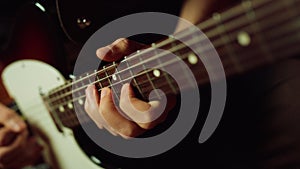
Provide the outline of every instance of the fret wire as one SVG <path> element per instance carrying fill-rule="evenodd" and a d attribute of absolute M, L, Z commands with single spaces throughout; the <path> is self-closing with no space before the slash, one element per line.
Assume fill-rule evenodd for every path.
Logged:
<path fill-rule="evenodd" d="M 121 72 L 120 70 L 119 72 Z M 224 65 L 224 62 L 223 63 Z"/>
<path fill-rule="evenodd" d="M 300 43 L 300 38 L 296 36 L 296 35 L 300 36 L 300 32 L 297 32 L 297 34 L 294 34 L 292 31 L 289 35 L 285 35 L 283 38 L 282 36 L 280 41 L 279 41 L 275 39 L 273 40 L 274 42 L 269 43 L 270 49 L 274 49 L 270 52 L 274 55 L 275 55 L 277 54 L 278 53 L 273 51 L 280 50 L 285 50 L 284 46 L 285 47 L 287 48 L 289 46 L 285 46 L 288 45 L 290 43 Z M 251 56 L 259 54 L 260 52 L 256 50 L 252 50 L 249 52 L 244 53 L 244 58 L 248 58 L 241 61 L 244 63 L 251 63 L 251 64 L 247 64 L 245 65 L 250 65 L 254 62 L 259 59 L 261 59 L 263 61 L 261 57 L 257 57 L 253 62 L 253 58 L 252 60 Z"/>
<path fill-rule="evenodd" d="M 173 60 L 169 61 L 169 62 L 164 64 L 163 66 L 169 64 L 173 63 L 171 62 L 175 62 L 178 60 Z M 78 98 L 74 98 L 77 99 L 83 98 L 86 96 L 82 96 Z M 139 74 L 133 77 L 136 77 L 142 74 L 144 74 L 145 73 L 141 73 L 141 74 Z M 126 79 L 124 79 L 125 81 L 130 80 L 130 78 Z M 116 84 L 117 83 L 113 84 L 116 85 Z M 140 84 L 139 82 L 138 85 Z M 146 80 L 146 82 L 147 82 L 147 81 Z M 73 101 L 74 101 L 74 100 L 73 99 Z"/>
<path fill-rule="evenodd" d="M 222 13 L 222 17 L 225 19 L 229 19 L 234 17 L 235 16 L 240 14 L 244 12 L 242 11 L 241 10 L 241 5 L 237 5 Z M 206 28 L 204 27 L 208 27 L 212 25 L 207 23 L 213 23 L 214 19 L 212 18 L 210 18 L 208 19 L 202 23 L 201 23 L 196 26 L 202 29 L 202 30 Z M 252 3 L 254 4 L 253 6 L 257 8 L 262 5 L 272 0 L 267 0 L 261 1 L 257 0 Z M 161 43 L 163 47 L 164 44 L 169 42 L 167 42 L 163 41 L 157 44 L 158 47 L 161 47 Z M 181 33 L 180 31 L 178 35 L 182 33 L 185 33 L 185 31 L 182 31 Z M 50 91 L 50 92 L 54 92 L 57 90 L 52 90 L 54 91 Z M 276 1 L 280 1 L 278 0 L 273 0 L 273 2 Z M 63 87 L 65 86 L 60 86 Z"/>
<path fill-rule="evenodd" d="M 230 20 L 226 22 L 224 22 L 224 18 L 223 14 L 220 14 L 222 18 L 223 24 L 226 28 L 228 30 L 234 30 L 239 27 L 243 26 L 244 24 L 249 25 L 249 22 L 247 22 L 247 16 L 243 15 L 240 16 L 240 17 L 233 19 L 235 20 Z M 276 12 L 276 10 L 282 9 L 282 5 L 277 3 L 276 3 L 269 7 L 268 6 L 268 10 L 262 9 L 256 9 L 256 16 L 257 20 L 258 20 L 266 16 L 273 14 L 273 12 Z M 218 31 L 216 27 L 215 29 L 214 29 L 210 31 L 206 32 L 206 34 L 208 38 L 212 38 L 216 36 L 218 36 Z"/>
<path fill-rule="evenodd" d="M 78 100 L 73 99 L 74 97 L 77 98 L 83 95 L 81 90 L 80 90 L 76 92 L 72 92 L 71 102 L 73 102 L 74 106 L 73 113 L 72 111 L 73 115 L 69 117 L 73 117 L 71 119 L 67 119 L 68 121 L 72 121 L 72 125 L 68 127 L 76 126 L 76 124 L 80 124 L 79 120 L 78 118 L 82 119 L 87 117 L 85 117 L 86 113 L 83 109 L 84 104 L 84 100 L 82 98 L 76 99 Z M 78 88 L 79 83 L 74 83 L 73 89 L 74 88 Z M 74 111 L 77 110 L 76 112 Z"/>
<path fill-rule="evenodd" d="M 122 81 L 122 76 L 121 78 L 120 74 L 118 70 L 118 67 L 114 62 L 115 66 L 115 74 L 114 75 L 118 76 L 118 79 Z"/>
<path fill-rule="evenodd" d="M 86 73 L 86 76 L 89 82 L 90 85 L 92 82 L 90 78 L 93 77 L 93 74 L 90 75 L 89 73 Z"/>
<path fill-rule="evenodd" d="M 83 119 L 82 118 L 81 123 L 91 122 L 91 119 L 89 119 L 85 118 L 87 119 Z M 167 94 L 172 93 L 173 92 L 170 88 L 170 90 L 163 91 Z M 77 125 L 81 125 L 80 124 L 78 121 L 75 125 L 74 123 L 72 126 L 69 127 L 76 127 Z M 76 117 L 72 117 L 70 118 L 74 118 Z M 70 120 L 72 119 L 67 119 Z"/>
<path fill-rule="evenodd" d="M 81 98 L 84 98 L 86 96 L 80 96 L 82 97 L 74 98 L 73 97 L 73 101 L 75 101 Z M 293 49 L 296 49 L 296 51 L 299 51 L 299 47 L 298 49 L 297 46 Z M 289 49 L 289 52 L 292 53 L 294 52 L 290 52 L 290 50 Z M 282 55 L 285 56 L 287 55 Z M 127 80 L 129 79 L 124 79 Z M 170 64 L 169 62 L 168 64 Z M 136 76 L 138 76 L 137 74 Z M 275 54 L 276 54 L 276 53 L 275 52 Z"/>
<path fill-rule="evenodd" d="M 181 69 L 181 71 L 182 69 L 185 75 L 185 77 L 187 77 L 188 82 L 192 85 L 193 85 L 193 81 L 189 78 L 188 79 L 189 75 L 189 72 L 188 74 L 187 69 L 186 71 L 184 66 L 183 68 L 182 62 L 179 62 Z M 176 48 L 177 45 L 175 44 L 175 40 L 171 43 L 172 47 L 172 48 Z M 174 52 L 179 58 L 181 55 L 179 51 L 178 50 Z M 168 37 L 172 39 L 173 39 L 173 36 Z M 194 40 L 197 40 L 193 38 L 191 38 Z"/>
<path fill-rule="evenodd" d="M 283 37 L 282 36 L 286 36 L 287 35 L 282 35 L 280 36 L 282 37 L 276 37 L 281 34 L 276 33 L 278 32 L 276 31 L 280 28 L 276 28 L 276 30 L 268 31 L 264 33 L 264 34 L 267 39 L 268 36 L 268 41 L 272 41 L 274 40 L 281 39 L 279 43 L 278 41 L 278 45 L 280 46 L 280 42 L 284 41 L 283 40 L 283 38 L 287 40 L 285 41 L 289 41 L 290 37 L 291 36 L 287 36 L 289 38 Z M 296 27 L 286 26 L 287 27 L 283 27 L 279 29 L 285 30 L 291 33 L 288 34 L 294 33 L 292 32 L 297 31 L 300 29 Z M 242 60 L 240 61 L 246 60 L 244 59 L 248 60 L 253 58 L 248 58 L 248 56 L 244 51 L 240 51 L 243 52 L 244 57 L 240 59 Z M 275 48 L 275 47 L 269 44 L 270 48 Z M 291 34 L 292 38 L 293 36 Z M 296 18 L 295 20 L 297 20 Z M 269 33 L 269 37 L 268 35 Z M 257 50 L 256 52 L 258 52 Z"/>
<path fill-rule="evenodd" d="M 295 27 L 295 25 L 296 24 L 288 22 L 286 23 L 281 23 L 281 25 L 277 26 L 276 30 L 275 30 L 271 32 L 267 32 L 264 34 L 267 39 L 268 37 L 268 36 L 272 35 L 276 35 L 276 37 L 281 36 L 285 36 L 283 35 L 288 34 L 292 32 L 298 31 L 300 29 L 298 28 L 299 26 L 300 24 L 296 26 L 298 26 L 298 27 Z M 299 24 L 300 22 L 300 17 L 298 17 L 294 20 L 299 20 Z"/>
<path fill-rule="evenodd" d="M 273 20 L 265 20 L 264 23 L 268 23 L 269 24 L 265 24 L 260 26 L 262 31 L 260 32 L 266 32 L 263 30 L 273 27 L 271 26 L 274 25 L 278 24 L 278 20 L 285 20 L 283 19 L 287 16 L 285 15 L 280 15 Z M 222 39 L 218 39 L 212 42 L 214 45 L 214 46 L 218 47 L 222 45 L 223 45 Z M 251 33 L 251 25 L 249 25 L 247 26 L 242 28 L 242 30 L 244 30 L 249 33 Z M 228 36 L 236 37 L 237 35 L 240 31 L 241 30 L 236 30 L 238 31 L 235 31 Z M 275 31 L 273 31 L 269 32 L 269 33 L 275 34 L 277 34 L 273 32 Z M 232 40 L 234 40 L 234 38 L 229 38 Z M 253 32 L 256 33 L 260 33 L 258 32 Z M 279 17 L 280 19 L 278 19 Z M 268 32 L 267 32 L 265 33 L 268 33 Z M 232 42 L 231 40 L 230 42 Z M 284 18 L 281 18 L 282 17 Z"/>
<path fill-rule="evenodd" d="M 56 106 L 52 106 L 51 103 L 47 102 L 47 104 L 45 104 L 49 106 L 47 106 L 50 110 L 50 113 L 53 117 L 55 121 L 55 124 L 58 126 L 59 130 L 62 130 L 63 124 L 59 116 L 56 108 L 54 107 Z M 54 98 L 55 96 L 55 95 L 58 93 L 54 93 Z"/>
<path fill-rule="evenodd" d="M 60 99 L 62 97 L 65 97 L 71 94 L 73 93 L 71 92 L 76 92 L 86 88 L 88 85 L 86 85 L 82 82 L 87 79 L 85 78 L 87 77 L 83 78 L 81 76 L 79 77 L 84 80 L 79 81 L 75 82 L 77 83 L 81 83 L 82 85 L 82 86 L 71 91 L 69 91 L 65 93 L 62 95 L 60 95 Z M 102 78 L 101 81 L 106 79 L 110 77 L 109 75 L 108 77 Z M 47 101 L 51 101 L 50 102 L 54 100 L 50 99 Z M 94 82 L 92 82 L 91 85 L 96 83 Z M 110 70 L 112 68 L 110 65 Z M 108 67 L 104 68 L 107 69 L 107 68 Z M 99 82 L 98 80 L 97 82 Z"/>
<path fill-rule="evenodd" d="M 242 8 L 241 3 L 240 5 L 236 5 L 234 6 L 230 9 L 223 12 L 222 12 L 221 16 L 222 14 L 223 21 L 226 21 L 231 19 L 235 17 L 244 13 L 244 9 Z M 201 30 L 203 30 L 209 27 L 214 26 L 215 26 L 216 22 L 217 21 L 212 18 L 210 18 L 197 25 Z M 264 5 L 270 3 L 270 2 L 281 1 L 279 0 L 254 0 L 253 3 L 253 7 L 257 9 L 258 9 Z"/>
<path fill-rule="evenodd" d="M 63 91 L 62 90 L 54 94 L 57 96 L 54 98 L 58 98 L 56 101 L 59 106 L 58 108 L 59 112 L 58 110 L 58 116 L 60 117 L 61 112 L 64 112 L 65 110 L 64 106 L 62 105 L 61 104 L 62 101 L 60 100 L 65 98 L 61 98 L 59 97 Z"/>
<path fill-rule="evenodd" d="M 277 3 L 276 3 L 271 6 L 267 8 L 272 10 L 259 9 L 258 11 L 256 11 L 257 20 L 264 17 L 264 16 L 269 15 L 277 10 L 282 8 L 282 5 Z M 239 27 L 245 23 L 245 20 L 246 22 L 245 16 L 241 15 L 243 16 L 240 18 L 235 19 L 234 21 L 230 21 L 225 24 L 224 26 L 226 26 L 226 29 L 234 30 L 234 28 L 235 28 Z M 215 29 L 211 31 L 206 33 L 209 38 L 211 38 L 218 35 L 216 28 Z M 223 45 L 224 43 L 221 38 L 221 40 L 218 40 L 218 44 L 217 42 L 213 42 L 213 44 L 217 43 L 217 47 L 219 44 Z M 242 28 L 244 29 L 248 29 L 248 27 L 251 28 L 251 25 L 247 25 L 246 28 Z M 236 39 L 234 38 L 230 38 L 231 42 Z M 266 20 L 265 18 L 264 22 L 268 22 L 270 20 Z M 236 33 L 236 34 L 240 32 L 241 31 L 235 31 Z M 238 22 L 234 22 L 237 20 L 238 20 Z M 286 17 L 285 14 L 284 17 Z M 283 15 L 278 15 L 281 16 Z M 251 32 L 250 30 L 249 32 Z"/>
<path fill-rule="evenodd" d="M 134 75 L 132 71 L 133 70 L 129 68 L 131 67 L 129 64 L 127 57 L 125 57 L 123 61 L 124 62 L 126 63 L 127 68 L 125 69 L 129 69 L 129 72 L 133 80 L 133 81 L 137 88 L 139 92 L 140 95 L 141 93 L 141 95 L 145 100 L 146 97 L 144 95 L 142 90 L 138 84 Z"/>
<path fill-rule="evenodd" d="M 174 94 L 176 94 L 177 90 L 176 92 L 176 89 L 172 83 L 170 78 L 167 73 L 165 73 L 164 69 L 162 69 L 163 71 L 163 75 L 166 80 L 171 88 Z M 161 58 L 158 58 L 157 61 L 158 65 L 162 65 L 162 63 Z M 154 55 L 155 55 L 159 54 L 156 52 L 158 51 L 154 49 Z M 153 42 L 152 47 L 155 48 L 156 44 L 154 43 Z"/>
<path fill-rule="evenodd" d="M 151 80 L 150 75 L 149 77 L 149 72 L 153 70 L 148 70 L 148 72 L 146 66 L 142 63 L 142 64 L 143 70 L 147 70 L 145 72 L 147 73 L 145 73 L 148 80 L 149 80 L 150 84 L 152 87 L 152 88 L 155 92 L 156 95 L 160 100 L 161 98 L 157 90 L 155 90 L 156 88 L 154 84 Z M 141 62 L 143 62 L 143 60 L 140 56 L 139 59 Z"/>
<path fill-rule="evenodd" d="M 90 76 L 81 77 L 80 75 L 80 78 L 78 80 L 74 81 L 71 83 L 69 83 L 65 85 L 60 86 L 57 88 L 62 88 L 59 90 L 63 90 L 61 89 L 71 86 L 75 83 L 79 83 L 86 79 L 87 78 L 96 74 L 100 73 L 104 73 L 105 70 L 104 69 L 100 69 L 102 70 L 97 71 L 92 74 L 88 75 Z M 55 89 L 51 90 L 49 93 L 49 94 L 53 93 L 57 91 L 56 87 Z M 110 66 L 106 66 L 106 69 L 111 69 L 112 65 L 108 65 Z"/>
<path fill-rule="evenodd" d="M 82 95 L 79 93 L 80 94 L 76 94 L 76 92 L 72 92 L 72 100 L 74 96 L 75 97 L 77 97 Z M 83 100 L 79 99 L 76 103 L 80 105 L 84 105 L 84 104 Z M 77 87 L 76 82 L 74 85 L 76 89 Z M 74 106 L 76 106 L 75 103 L 74 101 Z M 71 88 L 71 90 L 72 90 L 72 89 Z M 77 96 L 77 95 L 78 95 L 79 96 Z"/>
<path fill-rule="evenodd" d="M 103 88 L 101 81 L 97 72 L 97 70 L 95 70 L 96 77 L 96 81 L 100 82 L 98 83 L 100 88 Z"/>
<path fill-rule="evenodd" d="M 74 87 L 72 86 L 72 91 L 70 91 L 70 94 L 76 93 L 77 92 L 79 96 L 83 95 L 86 93 L 81 91 L 83 90 L 74 90 L 73 88 L 78 89 L 78 88 L 82 88 L 82 83 L 81 81 L 81 85 L 77 83 L 74 83 Z M 84 99 L 81 99 L 83 103 L 84 103 L 83 100 Z"/>
<path fill-rule="evenodd" d="M 217 28 L 221 37 L 223 44 L 228 44 L 224 46 L 226 47 L 225 48 L 230 55 L 229 56 L 229 57 L 233 63 L 237 71 L 237 72 L 241 73 L 243 70 L 241 66 L 240 65 L 239 61 L 236 59 L 238 58 L 236 54 L 233 50 L 231 46 L 228 42 L 232 41 L 230 37 L 229 35 L 228 37 L 227 31 L 225 27 L 222 22 L 222 18 L 220 14 L 216 13 L 214 17 L 212 18 L 214 18 L 218 21 L 219 25 Z"/>
<path fill-rule="evenodd" d="M 123 87 L 123 82 L 119 72 L 117 66 L 118 66 L 114 61 L 113 63 L 115 72 L 111 75 L 111 76 L 114 81 L 118 80 L 118 77 L 120 82 L 121 80 L 121 84 L 117 85 L 112 84 L 111 86 L 113 86 L 116 88 L 110 87 L 112 88 L 114 93 L 117 97 L 120 96 L 121 93 L 118 92 L 117 94 L 117 91 L 122 91 L 121 90 L 122 85 Z M 116 103 L 115 101 L 115 105 L 119 105 L 119 99 L 120 101 L 119 97 Z M 114 79 L 115 78 L 117 79 Z M 116 89 L 117 87 L 117 90 Z"/>
<path fill-rule="evenodd" d="M 116 93 L 115 89 L 113 88 L 114 84 L 113 86 L 112 83 L 110 79 L 111 76 L 112 78 L 112 75 L 109 75 L 106 69 L 105 68 L 105 67 L 104 65 L 103 69 L 105 69 L 105 73 L 106 76 L 112 90 L 114 95 L 116 96 L 118 103 L 120 100 L 120 99 L 118 95 Z"/>
<path fill-rule="evenodd" d="M 259 23 L 256 18 L 256 14 L 255 11 L 252 6 L 252 2 L 248 0 L 246 1 L 244 1 L 242 6 L 245 8 L 247 19 L 253 24 L 250 24 L 252 29 L 253 29 L 253 32 L 260 32 L 261 28 L 260 24 Z M 274 59 L 271 55 L 268 47 L 265 45 L 266 43 L 262 34 L 256 34 L 255 37 L 257 37 L 258 41 L 260 45 L 259 46 L 269 62 L 273 62 L 274 60 Z"/>
<path fill-rule="evenodd" d="M 240 5 L 238 5 L 234 7 L 233 8 L 222 13 L 223 16 L 222 17 L 227 19 L 231 17 L 229 16 L 234 17 L 236 15 L 240 14 L 242 12 L 237 12 L 236 14 L 235 10 L 236 11 L 235 9 L 241 8 Z M 265 1 L 260 2 L 262 1 L 254 1 L 253 3 L 254 5 L 252 6 L 259 7 L 261 5 L 270 1 L 264 0 Z M 200 27 L 202 29 L 206 28 L 205 27 L 204 25 L 208 24 L 206 23 L 208 22 L 204 22 L 203 24 L 201 23 L 197 26 Z M 162 43 L 163 45 L 164 41 L 161 42 L 157 44 L 158 48 L 160 45 L 160 43 Z M 206 21 L 212 20 L 214 19 L 211 18 Z M 49 91 L 52 92 L 56 92 L 54 91 Z M 278 1 L 280 0 L 276 0 Z"/>
<path fill-rule="evenodd" d="M 279 44 L 280 42 L 276 41 L 271 43 L 276 43 Z M 164 64 L 170 64 L 170 63 L 164 63 Z M 246 63 L 250 61 L 245 61 Z M 140 75 L 138 74 L 135 77 Z M 125 80 L 128 80 L 128 79 L 125 79 Z M 254 50 L 253 52 L 255 52 Z M 163 64 L 162 66 L 164 66 Z M 173 62 L 174 62 L 174 59 Z M 276 52 L 275 53 L 276 54 Z M 300 34 L 300 33 L 299 33 Z M 300 36 L 300 35 L 299 36 Z M 170 62 L 171 62 L 171 61 Z"/>
<path fill-rule="evenodd" d="M 59 101 L 60 102 L 59 105 L 63 107 L 64 107 L 64 111 L 61 111 L 59 112 L 60 116 L 58 116 L 62 119 L 66 118 L 64 117 L 69 117 L 69 112 L 68 114 L 69 110 L 70 106 L 69 107 L 70 103 L 70 101 L 71 100 L 67 99 L 67 97 L 62 97 L 64 98 L 60 98 Z M 68 126 L 70 125 L 70 121 L 61 120 L 64 126 Z M 58 93 L 60 94 L 64 93 L 66 88 L 65 88 L 60 92 Z M 61 104 L 65 102 L 66 102 L 67 104 L 65 106 Z"/>

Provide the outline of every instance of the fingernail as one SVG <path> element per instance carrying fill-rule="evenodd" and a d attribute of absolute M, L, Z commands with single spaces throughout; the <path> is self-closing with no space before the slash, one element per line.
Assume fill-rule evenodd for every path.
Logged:
<path fill-rule="evenodd" d="M 101 100 L 107 93 L 107 89 L 103 88 L 101 91 Z"/>
<path fill-rule="evenodd" d="M 121 91 L 122 89 L 122 92 L 127 92 L 129 87 L 129 83 L 125 83 L 122 87 Z"/>
<path fill-rule="evenodd" d="M 18 124 L 14 124 L 13 127 L 14 130 L 18 132 L 22 129 L 21 128 Z"/>
<path fill-rule="evenodd" d="M 109 51 L 110 53 L 110 48 L 106 46 L 107 47 L 103 47 L 96 50 L 96 55 L 101 58 L 108 54 Z"/>
<path fill-rule="evenodd" d="M 21 130 L 21 126 L 19 124 L 12 120 L 10 120 L 9 124 L 11 127 L 15 132 L 19 132 Z"/>

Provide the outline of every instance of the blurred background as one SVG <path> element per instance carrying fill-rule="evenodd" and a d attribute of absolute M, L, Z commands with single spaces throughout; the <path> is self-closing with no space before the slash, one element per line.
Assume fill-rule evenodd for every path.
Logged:
<path fill-rule="evenodd" d="M 10 34 L 11 36 L 13 26 L 15 22 L 17 13 L 21 6 L 29 2 L 29 0 L 1 0 L 0 3 L 0 49 L 3 50 L 7 44 Z"/>
<path fill-rule="evenodd" d="M 41 42 L 48 46 L 47 42 L 52 40 L 56 50 L 59 54 L 55 53 L 55 55 L 61 55 L 60 58 L 65 57 L 68 62 L 67 66 L 70 71 L 82 46 L 91 35 L 102 26 L 116 19 L 129 14 L 140 12 L 162 12 L 177 15 L 179 14 L 182 1 L 166 0 L 163 1 L 159 0 L 146 1 L 132 0 L 128 1 L 118 0 L 103 1 L 99 0 L 86 0 L 82 1 L 66 0 L 0 0 L 0 59 L 4 60 L 7 55 L 15 57 L 27 52 L 21 47 L 27 45 L 31 45 L 30 48 L 35 47 L 35 51 Z M 132 38 L 143 43 L 151 43 L 162 38 L 160 37 L 151 37 L 154 39 L 149 39 L 149 36 L 141 35 L 142 36 Z M 41 37 L 38 42 L 34 43 L 32 39 Z M 12 52 L 21 51 L 22 48 L 22 53 L 7 53 L 7 51 Z M 46 33 L 50 37 L 45 37 Z M 18 48 L 17 43 L 20 47 Z"/>

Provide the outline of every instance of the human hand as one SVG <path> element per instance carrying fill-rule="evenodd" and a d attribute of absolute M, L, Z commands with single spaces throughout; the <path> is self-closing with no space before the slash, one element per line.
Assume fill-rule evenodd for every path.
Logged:
<path fill-rule="evenodd" d="M 89 86 L 86 90 L 86 94 L 85 109 L 88 114 L 91 118 L 97 125 L 100 129 L 104 128 L 114 135 L 119 135 L 124 138 L 136 137 L 148 130 L 149 130 L 156 126 L 160 123 L 164 121 L 169 111 L 174 107 L 175 103 L 175 97 L 167 97 L 166 107 L 162 111 L 162 103 L 158 101 L 145 102 L 137 98 L 134 93 L 132 87 L 128 84 L 124 84 L 121 90 L 120 101 L 120 105 L 115 105 L 112 96 L 112 90 L 106 87 L 101 90 L 101 96 L 99 97 L 97 89 L 94 85 Z M 96 53 L 99 58 L 105 61 L 111 62 L 113 61 L 120 60 L 121 58 L 134 52 L 137 50 L 145 47 L 145 45 L 141 44 L 125 39 L 118 39 L 112 44 L 102 48 L 99 48 Z M 143 119 L 147 119 L 147 122 L 141 122 L 140 116 L 141 114 Z M 162 113 L 156 118 L 153 117 L 153 115 L 158 113 Z"/>
<path fill-rule="evenodd" d="M 28 165 L 34 164 L 41 156 L 41 152 L 42 148 L 33 137 L 28 138 L 28 132 L 27 127 L 24 121 L 12 110 L 0 103 L 0 126 L 1 124 L 0 131 L 0 168 L 11 169 L 18 169 Z"/>

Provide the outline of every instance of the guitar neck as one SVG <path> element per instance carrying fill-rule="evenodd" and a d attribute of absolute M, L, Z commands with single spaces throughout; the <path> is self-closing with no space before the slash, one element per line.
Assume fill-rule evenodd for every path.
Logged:
<path fill-rule="evenodd" d="M 197 37 L 193 36 L 194 29 L 186 29 L 160 42 L 145 50 L 139 51 L 118 63 L 113 63 L 93 72 L 90 72 L 80 77 L 75 78 L 64 85 L 52 90 L 44 98 L 47 105 L 51 107 L 52 113 L 55 120 L 58 124 L 69 127 L 73 127 L 79 125 L 77 116 L 82 116 L 86 121 L 90 121 L 83 108 L 85 97 L 85 90 L 88 84 L 95 84 L 99 91 L 104 87 L 111 87 L 117 101 L 122 84 L 129 81 L 143 99 L 147 100 L 149 95 L 152 90 L 158 88 L 164 91 L 166 94 L 171 93 L 177 94 L 179 90 L 177 83 L 165 70 L 176 68 L 175 74 L 180 75 L 180 80 L 187 82 L 183 88 L 190 88 L 189 81 L 185 64 L 191 70 L 198 84 L 201 85 L 207 84 L 211 79 L 208 75 L 207 66 L 202 63 L 199 58 L 206 60 L 210 60 L 210 55 L 216 50 L 221 60 L 224 70 L 217 65 L 209 64 L 209 71 L 214 73 L 213 79 L 220 80 L 219 71 L 225 71 L 227 77 L 238 75 L 275 62 L 285 58 L 294 56 L 300 52 L 299 43 L 300 45 L 300 20 L 299 16 L 300 0 L 254 0 L 252 1 L 246 1 L 222 13 L 215 13 L 213 17 L 197 25 L 205 34 Z M 199 56 L 188 47 L 175 38 L 183 36 L 190 43 L 196 46 L 196 50 L 202 54 Z M 201 45 L 206 37 L 210 40 L 214 48 L 209 47 L 210 44 Z M 157 53 L 157 48 L 169 51 L 169 54 Z M 178 59 L 170 59 L 170 53 L 176 55 Z M 148 65 L 154 65 L 150 69 Z M 144 70 L 136 73 L 136 70 Z M 77 115 L 74 110 L 76 107 Z"/>

